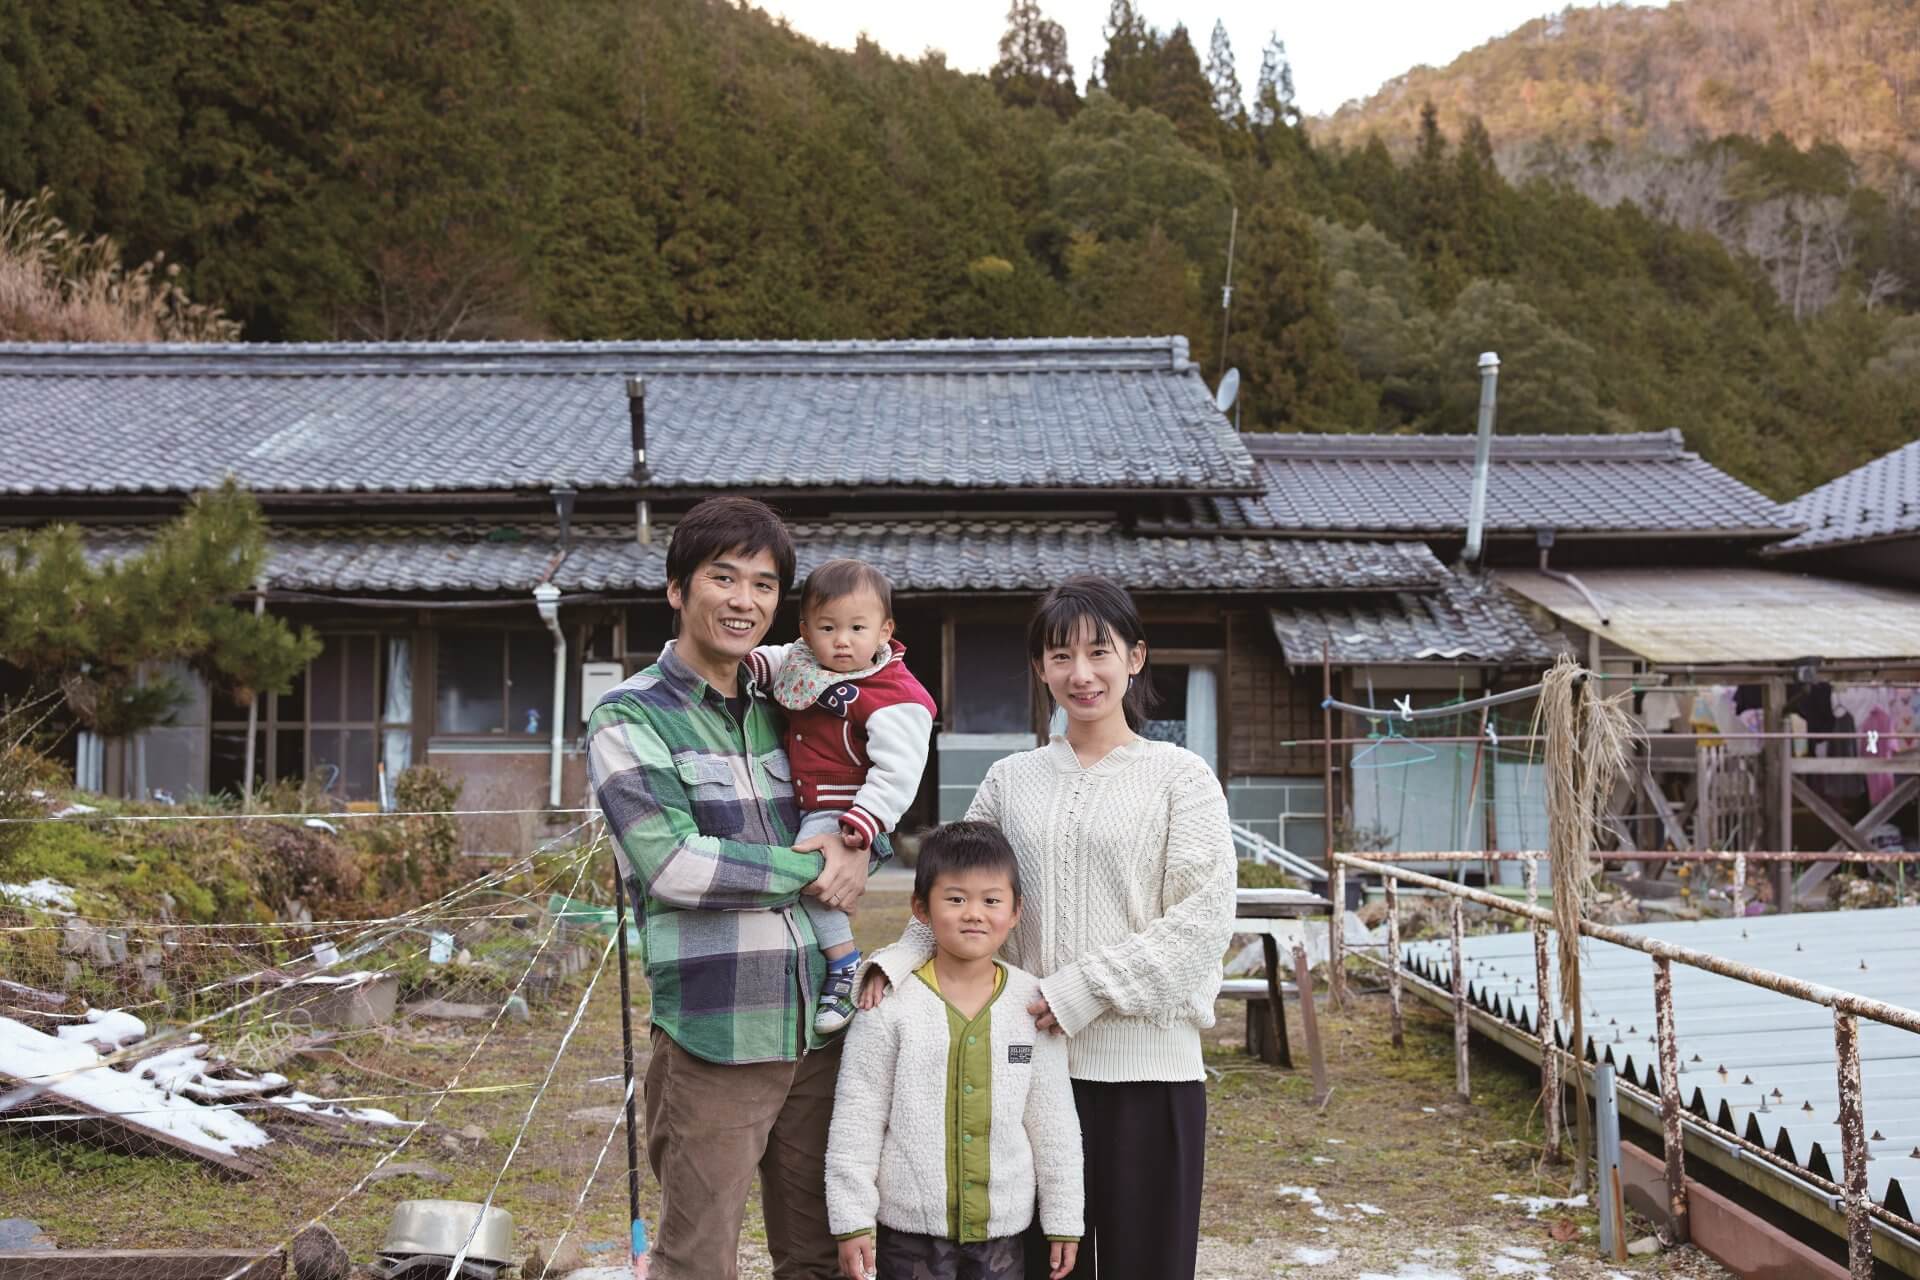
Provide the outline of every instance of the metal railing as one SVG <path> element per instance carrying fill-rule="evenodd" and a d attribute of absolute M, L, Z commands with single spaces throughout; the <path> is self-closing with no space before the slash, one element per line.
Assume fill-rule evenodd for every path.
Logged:
<path fill-rule="evenodd" d="M 1827 1191 L 1845 1212 L 1849 1273 L 1858 1280 L 1871 1280 L 1874 1266 L 1873 1221 L 1877 1218 L 1901 1233 L 1920 1238 L 1920 1226 L 1872 1201 L 1868 1193 L 1868 1147 L 1863 1113 L 1858 1022 L 1861 1018 L 1920 1034 L 1920 1012 L 1592 921 L 1580 921 L 1580 934 L 1652 956 L 1658 1061 L 1658 1111 L 1661 1119 L 1669 1218 L 1678 1242 L 1689 1239 L 1682 1123 L 1710 1131 L 1718 1139 Z M 1672 990 L 1672 963 L 1676 962 L 1833 1010 L 1843 1177 L 1838 1183 L 1825 1179 L 1704 1118 L 1684 1112 L 1681 1101 Z M 1541 907 L 1354 854 L 1333 853 L 1335 922 L 1329 936 L 1340 939 L 1345 912 L 1341 891 L 1347 869 L 1382 877 L 1386 893 L 1388 982 L 1393 1044 L 1404 1044 L 1397 890 L 1403 881 L 1450 897 L 1450 972 L 1456 1054 L 1456 1087 L 1463 1101 L 1468 1097 L 1467 1039 L 1469 1030 L 1463 945 L 1465 902 L 1530 920 L 1534 947 L 1538 1006 L 1536 1026 L 1549 1157 L 1559 1156 L 1562 1056 L 1577 1070 L 1585 1069 L 1583 1044 L 1561 1049 L 1557 1043 L 1549 959 L 1549 929 L 1556 917 Z M 1330 956 L 1330 974 L 1338 998 L 1341 964 L 1338 942 Z M 1621 1089 L 1646 1093 L 1622 1081 Z"/>
<path fill-rule="evenodd" d="M 1291 875 L 1309 882 L 1328 880 L 1328 872 L 1320 866 L 1272 841 L 1247 826 L 1230 822 L 1230 829 L 1237 851 L 1244 859 L 1266 865 L 1276 866 Z"/>

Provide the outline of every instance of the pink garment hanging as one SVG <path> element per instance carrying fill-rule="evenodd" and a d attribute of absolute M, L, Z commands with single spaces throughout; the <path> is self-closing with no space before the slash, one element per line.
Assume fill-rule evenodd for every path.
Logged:
<path fill-rule="evenodd" d="M 1883 758 L 1897 754 L 1901 748 L 1900 741 L 1892 737 L 1893 720 L 1885 706 L 1874 706 L 1859 725 L 1863 735 L 1862 754 Z M 1875 773 L 1866 775 L 1866 783 L 1870 805 L 1878 805 L 1895 787 L 1895 775 Z M 1872 731 L 1879 735 L 1873 750 L 1869 752 L 1863 736 Z"/>

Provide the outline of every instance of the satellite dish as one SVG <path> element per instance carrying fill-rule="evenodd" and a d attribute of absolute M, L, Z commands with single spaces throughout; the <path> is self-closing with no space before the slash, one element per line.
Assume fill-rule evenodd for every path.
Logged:
<path fill-rule="evenodd" d="M 1222 376 L 1214 398 L 1217 408 L 1224 414 L 1229 410 L 1236 400 L 1240 382 L 1240 375 L 1237 368 L 1231 368 Z"/>

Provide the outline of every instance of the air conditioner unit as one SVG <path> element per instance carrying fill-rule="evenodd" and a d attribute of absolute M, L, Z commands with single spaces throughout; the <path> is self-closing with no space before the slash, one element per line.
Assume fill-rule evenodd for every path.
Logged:
<path fill-rule="evenodd" d="M 584 723 L 603 696 L 625 680 L 624 665 L 616 661 L 591 661 L 581 664 L 581 718 Z"/>

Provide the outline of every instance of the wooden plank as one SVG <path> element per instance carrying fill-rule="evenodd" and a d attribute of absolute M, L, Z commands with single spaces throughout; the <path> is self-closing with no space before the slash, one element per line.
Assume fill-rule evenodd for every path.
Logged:
<path fill-rule="evenodd" d="M 0 1250 L 0 1280 L 166 1280 L 218 1280 L 231 1275 L 237 1280 L 281 1280 L 285 1270 L 283 1250 L 276 1248 L 269 1250 L 120 1249 Z"/>
<path fill-rule="evenodd" d="M 1826 758 L 1809 756 L 1790 758 L 1790 771 L 1795 774 L 1841 774 L 1845 775 L 1890 774 L 1920 775 L 1920 755 L 1909 754 L 1890 757 L 1867 756 Z"/>
<path fill-rule="evenodd" d="M 1642 771 L 1639 775 L 1644 790 L 1655 809 L 1665 830 L 1668 839 L 1674 849 L 1684 850 L 1692 847 L 1683 824 L 1675 812 L 1672 805 L 1651 773 Z"/>
<path fill-rule="evenodd" d="M 1856 831 L 1870 832 L 1920 793 L 1920 778 L 1907 778 L 1870 810 L 1857 825 Z M 1800 876 L 1793 890 L 1797 895 L 1809 892 L 1827 879 L 1839 866 L 1838 861 L 1824 860 L 1816 863 Z M 1840 852 L 1841 846 L 1835 845 L 1828 852 Z"/>
<path fill-rule="evenodd" d="M 223 1176 L 239 1180 L 251 1179 L 262 1172 L 262 1167 L 241 1155 L 228 1155 L 191 1144 L 174 1135 L 127 1116 L 119 1116 L 57 1092 L 57 1086 L 45 1090 L 21 1108 L 28 1114 L 45 1111 L 78 1115 L 80 1119 L 36 1122 L 32 1130 L 49 1134 L 77 1135 L 105 1148 L 139 1154 L 182 1154 L 208 1165 Z M 29 1083 L 0 1071 L 0 1092 Z"/>
<path fill-rule="evenodd" d="M 1814 792 L 1807 784 L 1796 777 L 1792 781 L 1793 794 L 1801 803 L 1830 828 L 1845 846 L 1857 852 L 1873 852 L 1872 848 L 1860 831 L 1821 796 Z"/>

